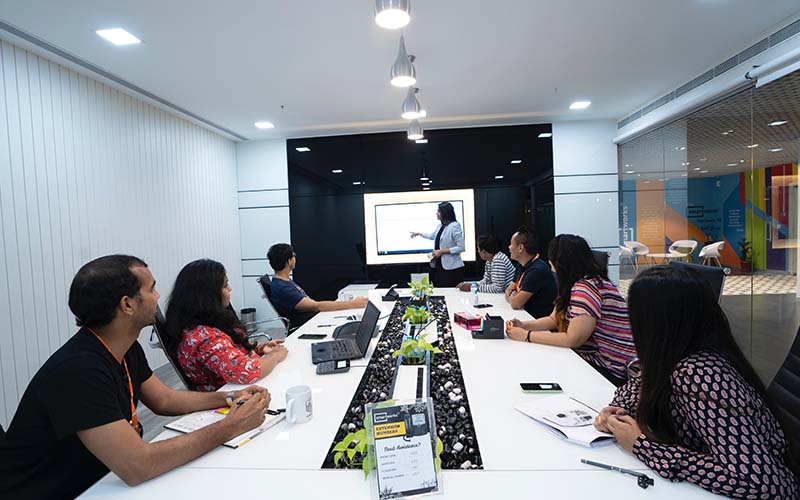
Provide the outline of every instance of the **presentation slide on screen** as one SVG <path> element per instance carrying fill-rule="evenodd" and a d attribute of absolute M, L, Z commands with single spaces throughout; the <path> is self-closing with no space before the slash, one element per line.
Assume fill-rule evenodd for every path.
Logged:
<path fill-rule="evenodd" d="M 389 193 L 373 193 L 364 195 L 365 222 L 367 259 L 367 264 L 381 264 L 427 262 L 434 247 L 435 232 L 438 225 L 436 214 L 439 202 L 447 201 L 453 205 L 457 221 L 461 224 L 464 233 L 465 251 L 461 254 L 463 261 L 475 261 L 474 198 L 474 193 L 472 189 L 454 190 Z M 412 233 L 420 233 L 425 236 L 412 237 Z"/>

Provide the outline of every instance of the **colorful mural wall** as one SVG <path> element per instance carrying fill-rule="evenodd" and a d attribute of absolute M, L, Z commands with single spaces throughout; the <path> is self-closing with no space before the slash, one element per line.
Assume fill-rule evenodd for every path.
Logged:
<path fill-rule="evenodd" d="M 720 259 L 725 266 L 739 267 L 741 255 L 740 242 L 746 239 L 753 243 L 753 269 L 784 271 L 794 271 L 792 252 L 796 251 L 797 236 L 794 222 L 797 218 L 797 165 L 788 164 L 754 169 L 752 176 L 747 172 L 722 176 L 689 179 L 682 177 L 657 181 L 626 180 L 621 182 L 620 211 L 621 241 L 636 240 L 649 246 L 652 253 L 666 252 L 674 240 L 693 239 L 699 243 L 693 256 L 696 262 L 700 249 L 707 243 L 725 241 Z"/>

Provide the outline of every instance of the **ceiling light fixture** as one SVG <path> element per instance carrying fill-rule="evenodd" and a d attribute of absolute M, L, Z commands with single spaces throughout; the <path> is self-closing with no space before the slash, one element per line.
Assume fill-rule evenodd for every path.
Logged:
<path fill-rule="evenodd" d="M 410 21 L 410 0 L 375 0 L 375 21 L 380 27 L 393 30 L 401 28 L 407 25 Z"/>
<path fill-rule="evenodd" d="M 725 165 L 728 167 L 733 167 L 737 166 L 737 163 L 730 163 Z"/>
<path fill-rule="evenodd" d="M 521 164 L 522 162 L 522 160 L 518 159 L 514 159 L 516 160 L 511 160 L 510 164 Z"/>
<path fill-rule="evenodd" d="M 724 136 L 734 133 L 734 130 L 732 129 L 728 129 L 730 130 L 724 131 L 721 134 Z"/>
<path fill-rule="evenodd" d="M 695 171 L 699 171 L 702 170 L 698 167 L 692 169 Z"/>
<path fill-rule="evenodd" d="M 121 46 L 137 44 L 141 43 L 141 40 L 122 28 L 112 28 L 110 29 L 106 29 L 96 30 L 95 33 L 113 44 L 117 46 Z"/>
<path fill-rule="evenodd" d="M 496 180 L 500 180 L 504 178 L 504 176 L 502 175 L 498 175 L 494 176 L 495 181 Z"/>
<path fill-rule="evenodd" d="M 551 138 L 553 134 L 550 132 L 543 132 L 545 133 L 540 133 L 538 136 L 538 138 Z"/>
<path fill-rule="evenodd" d="M 626 171 L 626 174 L 633 174 L 636 172 L 633 170 L 628 170 L 630 171 Z"/>
<path fill-rule="evenodd" d="M 359 181 L 355 181 L 351 183 L 354 185 L 360 185 L 363 183 Z"/>
<path fill-rule="evenodd" d="M 768 122 L 768 126 L 772 127 L 776 126 L 780 126 L 785 124 L 789 122 L 785 120 L 777 120 L 769 123 Z"/>
<path fill-rule="evenodd" d="M 339 174 L 343 172 L 343 170 L 339 169 L 333 169 L 331 172 L 334 174 Z"/>
<path fill-rule="evenodd" d="M 259 129 L 269 129 L 276 128 L 274 124 L 268 121 L 259 121 L 254 123 L 254 126 Z"/>
<path fill-rule="evenodd" d="M 572 103 L 569 107 L 569 109 L 574 110 L 580 110 L 588 108 L 591 104 L 591 101 L 585 100 L 583 101 L 576 101 Z"/>
<path fill-rule="evenodd" d="M 783 151 L 783 148 L 773 148 L 768 150 L 768 151 L 774 153 L 778 152 Z"/>
<path fill-rule="evenodd" d="M 430 187 L 423 187 L 422 190 L 430 190 Z"/>
<path fill-rule="evenodd" d="M 700 170 L 699 173 L 704 174 L 704 173 L 708 173 L 710 171 L 706 170 Z"/>
<path fill-rule="evenodd" d="M 758 146 L 757 142 L 756 144 L 752 144 L 747 146 L 748 150 L 749 149 L 757 148 Z"/>
<path fill-rule="evenodd" d="M 419 88 L 413 87 L 409 87 L 407 95 L 402 105 L 402 112 L 401 117 L 408 120 L 415 120 L 422 117 L 420 104 L 417 99 L 415 94 L 419 91 Z"/>
<path fill-rule="evenodd" d="M 304 147 L 299 147 L 295 148 L 297 152 L 310 152 L 311 150 L 310 148 L 303 146 Z"/>
<path fill-rule="evenodd" d="M 414 141 L 418 144 L 426 144 L 428 143 L 428 139 L 418 139 Z"/>
<path fill-rule="evenodd" d="M 416 119 L 411 121 L 407 130 L 407 138 L 410 140 L 418 140 L 423 138 L 423 131 L 418 119 Z"/>
<path fill-rule="evenodd" d="M 407 53 L 403 34 L 401 36 L 397 57 L 390 70 L 390 82 L 392 86 L 405 88 L 416 84 L 416 72 L 413 63 L 416 57 Z"/>

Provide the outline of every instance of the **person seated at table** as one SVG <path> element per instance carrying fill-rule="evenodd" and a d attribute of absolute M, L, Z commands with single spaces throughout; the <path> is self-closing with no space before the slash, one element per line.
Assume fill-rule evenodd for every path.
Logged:
<path fill-rule="evenodd" d="M 522 322 L 516 318 L 507 322 L 507 334 L 510 339 L 572 348 L 617 387 L 627 379 L 626 364 L 636 356 L 625 300 L 608 277 L 607 272 L 594 258 L 588 243 L 581 236 L 562 234 L 551 240 L 548 249 L 548 256 L 557 276 L 558 296 L 550 316 Z"/>
<path fill-rule="evenodd" d="M 514 281 L 507 285 L 505 292 L 505 300 L 516 310 L 523 309 L 536 319 L 550 314 L 557 294 L 557 285 L 551 269 L 545 260 L 540 257 L 533 233 L 528 228 L 523 226 L 512 236 L 509 248 L 511 259 L 515 260 L 521 266 L 516 272 Z"/>
<path fill-rule="evenodd" d="M 735 342 L 728 322 L 708 282 L 696 270 L 658 266 L 641 272 L 631 285 L 628 298 L 630 319 L 641 371 L 618 389 L 609 407 L 603 409 L 595 422 L 596 429 L 614 434 L 619 445 L 667 480 L 688 481 L 714 493 L 736 498 L 800 499 L 796 450 L 792 450 L 780 421 L 760 379 Z"/>
<path fill-rule="evenodd" d="M 488 293 L 504 293 L 507 287 L 514 280 L 515 269 L 508 257 L 500 250 L 498 241 L 494 236 L 488 235 L 482 235 L 477 238 L 477 244 L 478 254 L 481 259 L 485 261 L 485 268 L 484 277 L 477 284 L 479 292 Z M 463 291 L 469 291 L 471 286 L 470 282 L 461 282 L 456 287 Z"/>
<path fill-rule="evenodd" d="M 189 382 L 198 391 L 215 391 L 227 383 L 244 384 L 253 383 L 269 374 L 275 366 L 286 358 L 288 352 L 280 340 L 256 345 L 247 338 L 246 330 L 230 306 L 231 290 L 224 266 L 220 263 L 209 259 L 201 259 L 189 263 L 178 274 L 170 296 L 166 316 L 165 348 L 172 358 L 177 361 Z"/>
<path fill-rule="evenodd" d="M 275 273 L 272 279 L 271 292 L 271 301 L 280 315 L 289 319 L 292 327 L 300 326 L 317 313 L 325 311 L 334 311 L 350 309 L 363 309 L 369 300 L 365 297 L 359 297 L 345 301 L 318 301 L 309 297 L 304 290 L 292 280 L 291 275 L 297 264 L 297 257 L 290 244 L 278 243 L 270 247 L 267 254 L 269 262 Z"/>
<path fill-rule="evenodd" d="M 44 363 L 27 386 L 6 434 L 0 440 L 0 496 L 11 499 L 74 499 L 111 470 L 129 485 L 139 484 L 191 461 L 229 440 L 262 424 L 270 401 L 269 391 L 255 386 L 229 393 L 202 393 L 169 389 L 152 373 L 138 339 L 141 329 L 154 323 L 159 295 L 155 288 L 155 280 L 144 262 L 135 256 L 111 255 L 93 260 L 81 267 L 71 283 L 68 303 L 80 329 Z M 177 415 L 224 406 L 226 402 L 243 401 L 241 405 L 234 404 L 225 419 L 194 432 L 154 443 L 144 442 L 136 408 L 140 400 L 157 415 Z"/>

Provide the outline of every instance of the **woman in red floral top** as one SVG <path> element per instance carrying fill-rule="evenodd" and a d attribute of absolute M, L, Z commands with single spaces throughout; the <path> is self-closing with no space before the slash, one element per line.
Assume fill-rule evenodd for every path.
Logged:
<path fill-rule="evenodd" d="M 674 481 L 688 481 L 714 493 L 734 498 L 779 500 L 800 498 L 797 473 L 797 450 L 792 450 L 767 396 L 763 385 L 733 339 L 728 322 L 708 283 L 695 271 L 659 266 L 640 273 L 630 288 L 628 301 L 631 326 L 642 371 L 618 389 L 610 406 L 602 410 L 595 423 L 599 430 L 613 433 L 620 445 L 665 478 Z"/>
<path fill-rule="evenodd" d="M 166 317 L 166 346 L 169 353 L 177 360 L 187 379 L 198 391 L 214 391 L 227 383 L 250 384 L 264 377 L 287 356 L 287 351 L 280 340 L 257 345 L 246 339 L 245 329 L 229 306 L 231 291 L 224 266 L 220 263 L 209 259 L 202 259 L 187 264 L 178 275 L 170 297 Z"/>

